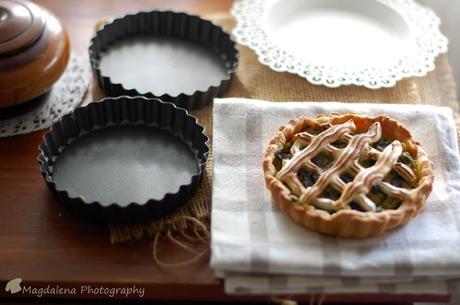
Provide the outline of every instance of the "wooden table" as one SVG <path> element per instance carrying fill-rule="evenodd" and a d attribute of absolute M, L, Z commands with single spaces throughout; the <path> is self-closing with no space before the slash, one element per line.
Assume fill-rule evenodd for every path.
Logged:
<path fill-rule="evenodd" d="M 144 299 L 171 300 L 266 300 L 269 297 L 237 297 L 224 295 L 222 282 L 215 278 L 206 261 L 193 267 L 173 272 L 161 270 L 152 261 L 152 247 L 150 242 L 142 241 L 130 243 L 119 246 L 112 246 L 109 241 L 107 228 L 82 223 L 60 207 L 48 190 L 39 172 L 36 159 L 43 132 L 36 132 L 29 135 L 0 139 L 0 297 L 13 297 L 4 291 L 5 283 L 11 279 L 19 277 L 23 279 L 23 284 L 38 287 L 54 286 L 67 287 L 79 287 L 83 284 L 103 285 L 105 287 L 125 287 L 134 285 L 145 288 Z M 70 35 L 74 51 L 78 54 L 86 56 L 89 39 L 92 35 L 95 23 L 104 17 L 124 14 L 140 10 L 167 9 L 186 11 L 203 15 L 227 12 L 231 5 L 231 0 L 132 0 L 128 1 L 114 0 L 83 0 L 73 1 L 51 0 L 37 0 L 37 2 L 55 13 L 64 23 Z M 445 301 L 447 297 L 417 296 L 367 295 L 355 296 L 328 296 L 329 301 L 377 302 L 392 301 L 406 302 L 425 301 Z M 102 295 L 68 295 L 59 295 L 60 298 L 76 299 L 108 298 Z M 26 297 L 19 293 L 13 296 L 18 299 Z M 303 296 L 295 299 L 308 300 L 308 296 Z M 172 260 L 176 254 L 172 250 L 171 256 Z"/>

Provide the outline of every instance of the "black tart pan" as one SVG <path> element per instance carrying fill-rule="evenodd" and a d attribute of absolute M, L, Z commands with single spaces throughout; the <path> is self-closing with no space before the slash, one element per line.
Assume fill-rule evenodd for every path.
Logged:
<path fill-rule="evenodd" d="M 229 35 L 220 27 L 197 16 L 168 11 L 153 11 L 139 13 L 115 19 L 104 25 L 102 29 L 97 32 L 91 41 L 89 51 L 91 66 L 101 88 L 108 96 L 117 96 L 121 95 L 155 97 L 175 104 L 179 107 L 190 109 L 198 109 L 210 103 L 214 97 L 221 96 L 227 88 L 238 64 L 239 56 L 236 46 Z"/>
<path fill-rule="evenodd" d="M 40 153 L 38 158 L 41 172 L 48 186 L 55 194 L 61 203 L 83 218 L 92 222 L 116 224 L 141 223 L 168 215 L 187 202 L 188 198 L 194 194 L 201 180 L 209 151 L 207 144 L 208 140 L 203 127 L 185 110 L 156 99 L 123 96 L 116 98 L 107 98 L 99 102 L 77 109 L 52 125 L 39 148 Z"/>

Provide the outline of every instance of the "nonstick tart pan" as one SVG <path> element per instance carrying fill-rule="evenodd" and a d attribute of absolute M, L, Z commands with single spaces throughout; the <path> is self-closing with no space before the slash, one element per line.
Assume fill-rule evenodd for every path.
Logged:
<path fill-rule="evenodd" d="M 186 203 L 188 198 L 194 194 L 201 180 L 209 151 L 207 144 L 208 140 L 203 127 L 185 110 L 156 99 L 123 96 L 116 98 L 108 98 L 78 109 L 56 122 L 44 136 L 44 141 L 40 146 L 39 162 L 42 174 L 49 188 L 54 192 L 61 203 L 86 220 L 101 223 L 143 223 L 153 219 L 164 217 Z"/>
<path fill-rule="evenodd" d="M 104 25 L 102 29 L 98 31 L 92 40 L 89 49 L 90 59 L 93 71 L 102 90 L 109 96 L 117 96 L 121 95 L 155 97 L 174 103 L 180 107 L 188 109 L 198 109 L 210 103 L 214 97 L 223 95 L 238 65 L 238 52 L 235 45 L 230 36 L 220 27 L 208 21 L 196 16 L 168 11 L 152 11 L 139 13 L 118 18 Z"/>

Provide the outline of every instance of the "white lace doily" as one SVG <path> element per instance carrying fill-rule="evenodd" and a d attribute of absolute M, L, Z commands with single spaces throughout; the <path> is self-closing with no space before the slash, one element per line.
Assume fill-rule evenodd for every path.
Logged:
<path fill-rule="evenodd" d="M 399 15 L 410 31 L 410 38 L 413 43 L 410 54 L 396 54 L 394 63 L 386 65 L 377 64 L 355 69 L 345 68 L 332 64 L 316 63 L 294 54 L 293 49 L 295 45 L 290 49 L 282 46 L 273 36 L 273 26 L 268 22 L 279 22 L 279 15 L 277 10 L 280 4 L 290 3 L 294 5 L 305 4 L 299 1 L 271 0 L 236 0 L 233 5 L 232 14 L 236 17 L 237 25 L 233 32 L 238 42 L 253 49 L 258 56 L 260 62 L 275 71 L 282 72 L 288 72 L 299 75 L 314 84 L 335 88 L 344 85 L 358 85 L 373 89 L 396 86 L 396 82 L 404 78 L 416 76 L 423 76 L 435 68 L 435 60 L 438 55 L 447 51 L 448 39 L 440 32 L 440 19 L 432 10 L 417 3 L 413 0 L 373 0 Z M 366 1 L 355 1 L 355 6 L 365 4 Z M 299 33 L 299 41 L 305 38 Z M 368 13 L 376 15 L 375 11 Z M 392 27 L 397 25 L 389 23 Z M 288 19 L 287 23 L 293 21 Z M 312 1 L 313 4 L 319 1 Z M 276 10 L 272 8 L 276 5 Z M 367 17 L 372 19 L 372 15 Z M 340 51 L 340 46 L 336 49 Z"/>
<path fill-rule="evenodd" d="M 45 100 L 41 102 L 34 108 L 18 116 L 6 119 L 0 119 L 0 138 L 17 135 L 30 133 L 39 130 L 47 128 L 54 122 L 77 107 L 82 101 L 88 89 L 90 76 L 89 64 L 84 62 L 82 59 L 72 54 L 67 67 L 60 79 L 55 83 L 50 92 L 45 98 Z"/>

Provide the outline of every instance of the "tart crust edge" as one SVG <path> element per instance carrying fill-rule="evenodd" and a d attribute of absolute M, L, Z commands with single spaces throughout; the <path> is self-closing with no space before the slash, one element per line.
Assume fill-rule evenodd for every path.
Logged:
<path fill-rule="evenodd" d="M 405 224 L 418 214 L 423 207 L 427 198 L 431 192 L 434 179 L 434 170 L 433 163 L 428 158 L 427 154 L 412 137 L 411 133 L 407 130 L 403 124 L 386 115 L 370 116 L 351 113 L 342 115 L 333 113 L 329 116 L 320 115 L 315 118 L 311 118 L 304 116 L 292 120 L 286 125 L 281 126 L 278 132 L 271 140 L 263 155 L 263 165 L 265 184 L 271 192 L 274 202 L 278 205 L 282 212 L 290 217 L 297 223 L 309 229 L 325 234 L 348 238 L 365 238 L 382 234 L 387 231 Z M 307 124 L 315 126 L 326 123 L 332 123 L 339 124 L 352 119 L 358 128 L 369 125 L 375 122 L 380 122 L 385 135 L 406 143 L 406 149 L 411 155 L 416 156 L 416 162 L 414 170 L 419 180 L 418 186 L 413 189 L 413 202 L 404 201 L 397 210 L 387 210 L 377 213 L 366 213 L 353 210 L 342 210 L 332 215 L 309 205 L 305 206 L 296 204 L 291 197 L 291 190 L 275 177 L 277 171 L 273 163 L 276 152 L 284 147 L 285 143 L 301 130 Z"/>

